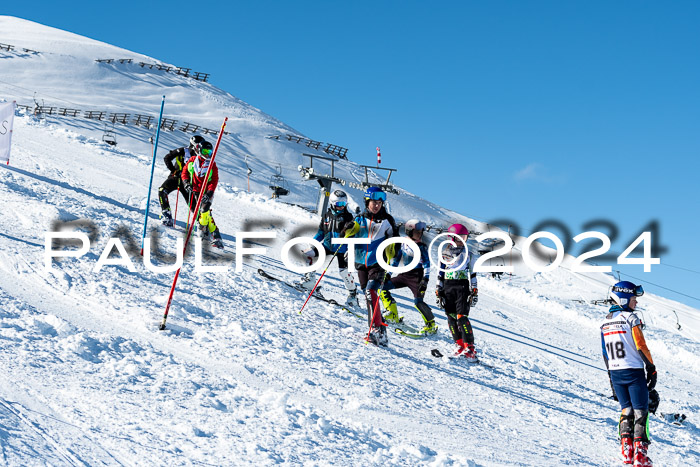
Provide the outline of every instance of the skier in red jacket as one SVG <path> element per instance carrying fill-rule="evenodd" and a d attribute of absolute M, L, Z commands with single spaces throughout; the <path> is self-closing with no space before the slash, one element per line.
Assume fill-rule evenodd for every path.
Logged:
<path fill-rule="evenodd" d="M 212 246 L 223 249 L 223 244 L 219 230 L 215 223 L 211 213 L 211 207 L 215 190 L 218 183 L 218 169 L 215 163 L 211 162 L 213 147 L 211 143 L 205 141 L 194 146 L 194 155 L 185 164 L 181 176 L 187 196 L 189 207 L 193 213 L 197 205 L 198 196 L 202 191 L 202 186 L 206 185 L 202 197 L 198 219 L 200 236 L 205 239 L 211 239 Z M 211 164 L 208 180 L 204 180 Z"/>

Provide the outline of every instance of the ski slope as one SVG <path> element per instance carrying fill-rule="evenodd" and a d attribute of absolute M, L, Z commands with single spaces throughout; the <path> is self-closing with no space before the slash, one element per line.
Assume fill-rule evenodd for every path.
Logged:
<path fill-rule="evenodd" d="M 151 73 L 96 64 L 94 58 L 152 58 L 16 18 L 0 17 L 0 41 L 41 51 L 39 57 L 0 52 L 0 99 L 22 101 L 34 91 L 88 107 L 157 114 L 161 94 L 166 96 L 166 114 L 216 129 L 225 115 L 232 118 L 217 159 L 222 175 L 213 208 L 227 251 L 204 258 L 207 265 L 227 266 L 227 272 L 195 273 L 192 254 L 185 259 L 165 332 L 157 330 L 174 274 L 147 271 L 138 254 L 151 161 L 150 129 L 117 126 L 118 147 L 100 142 L 104 124 L 80 118 L 16 116 L 11 164 L 0 168 L 0 304 L 0 458 L 6 465 L 513 465 L 619 465 L 616 431 L 619 407 L 612 400 L 600 351 L 599 324 L 607 309 L 589 302 L 604 297 L 614 278 L 601 274 L 574 274 L 565 266 L 548 273 L 532 273 L 520 266 L 512 277 L 479 277 L 480 302 L 471 315 L 482 366 L 433 358 L 432 347 L 449 353 L 451 340 L 443 312 L 435 309 L 440 332 L 433 338 L 418 341 L 391 334 L 388 350 L 362 344 L 367 323 L 313 298 L 300 316 L 303 294 L 257 275 L 258 267 L 290 281 L 296 278 L 280 261 L 280 247 L 289 237 L 314 232 L 318 220 L 307 209 L 269 199 L 268 181 L 278 165 L 295 168 L 309 148 L 265 139 L 266 135 L 295 130 L 219 89 L 174 75 Z M 700 464 L 697 421 L 700 410 L 700 311 L 649 293 L 640 300 L 647 341 L 658 368 L 662 412 L 682 412 L 689 417 L 683 428 L 653 416 L 651 457 L 659 466 Z M 167 150 L 186 144 L 188 136 L 180 132 L 162 132 L 148 221 L 166 257 L 153 259 L 161 267 L 173 260 L 176 239 L 183 234 L 186 211 L 180 202 L 177 230 L 158 227 L 156 189 L 167 173 L 161 159 Z M 50 272 L 44 269 L 44 237 L 60 222 L 95 236 L 87 255 L 54 261 Z M 401 196 L 391 196 L 390 209 L 400 221 L 416 216 L 440 225 L 462 219 L 478 229 L 480 224 L 401 190 Z M 268 248 L 265 254 L 245 258 L 242 272 L 235 272 L 236 233 L 251 230 L 277 233 L 275 241 L 255 240 Z M 100 273 L 92 272 L 110 236 L 119 236 L 130 252 L 136 270 L 107 265 Z M 317 185 L 289 172 L 290 202 L 312 208 L 318 192 Z M 326 296 L 344 300 L 344 288 L 334 265 L 322 284 Z M 420 319 L 407 294 L 395 293 L 405 320 L 418 326 Z M 338 161 L 340 177 L 357 180 L 360 168 L 352 161 Z M 250 194 L 247 190 L 245 154 L 253 170 Z M 347 189 L 354 202 L 360 202 L 359 191 Z"/>

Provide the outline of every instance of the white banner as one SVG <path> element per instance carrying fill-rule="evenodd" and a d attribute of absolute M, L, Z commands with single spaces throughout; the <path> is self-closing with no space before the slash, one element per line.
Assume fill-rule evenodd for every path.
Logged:
<path fill-rule="evenodd" d="M 13 122 L 16 104 L 14 101 L 10 103 L 0 103 L 0 162 L 9 163 Z"/>

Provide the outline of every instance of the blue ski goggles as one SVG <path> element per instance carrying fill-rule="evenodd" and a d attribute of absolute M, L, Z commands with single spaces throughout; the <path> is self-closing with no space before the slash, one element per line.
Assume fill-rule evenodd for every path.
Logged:
<path fill-rule="evenodd" d="M 387 193 L 379 191 L 381 192 L 373 192 L 368 194 L 367 198 L 370 200 L 381 201 L 385 201 L 386 199 L 386 194 Z"/>
<path fill-rule="evenodd" d="M 631 289 L 627 287 L 619 287 L 613 286 L 612 291 L 615 292 L 625 293 L 639 297 L 643 295 L 644 294 L 644 290 L 642 286 L 643 285 L 638 285 Z"/>
<path fill-rule="evenodd" d="M 334 207 L 338 208 L 343 207 L 345 207 L 347 204 L 347 202 L 343 201 L 338 201 L 334 203 Z"/>

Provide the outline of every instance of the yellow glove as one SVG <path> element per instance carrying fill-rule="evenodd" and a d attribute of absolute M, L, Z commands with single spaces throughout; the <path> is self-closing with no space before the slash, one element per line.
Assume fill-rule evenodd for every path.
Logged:
<path fill-rule="evenodd" d="M 344 238 L 348 238 L 353 236 L 357 234 L 359 232 L 360 228 L 360 227 L 359 223 L 355 222 L 348 222 L 345 227 L 345 231 Z"/>
<path fill-rule="evenodd" d="M 391 261 L 396 255 L 396 247 L 397 245 L 398 244 L 394 243 L 390 245 L 385 249 L 385 253 L 387 258 L 387 262 Z"/>

